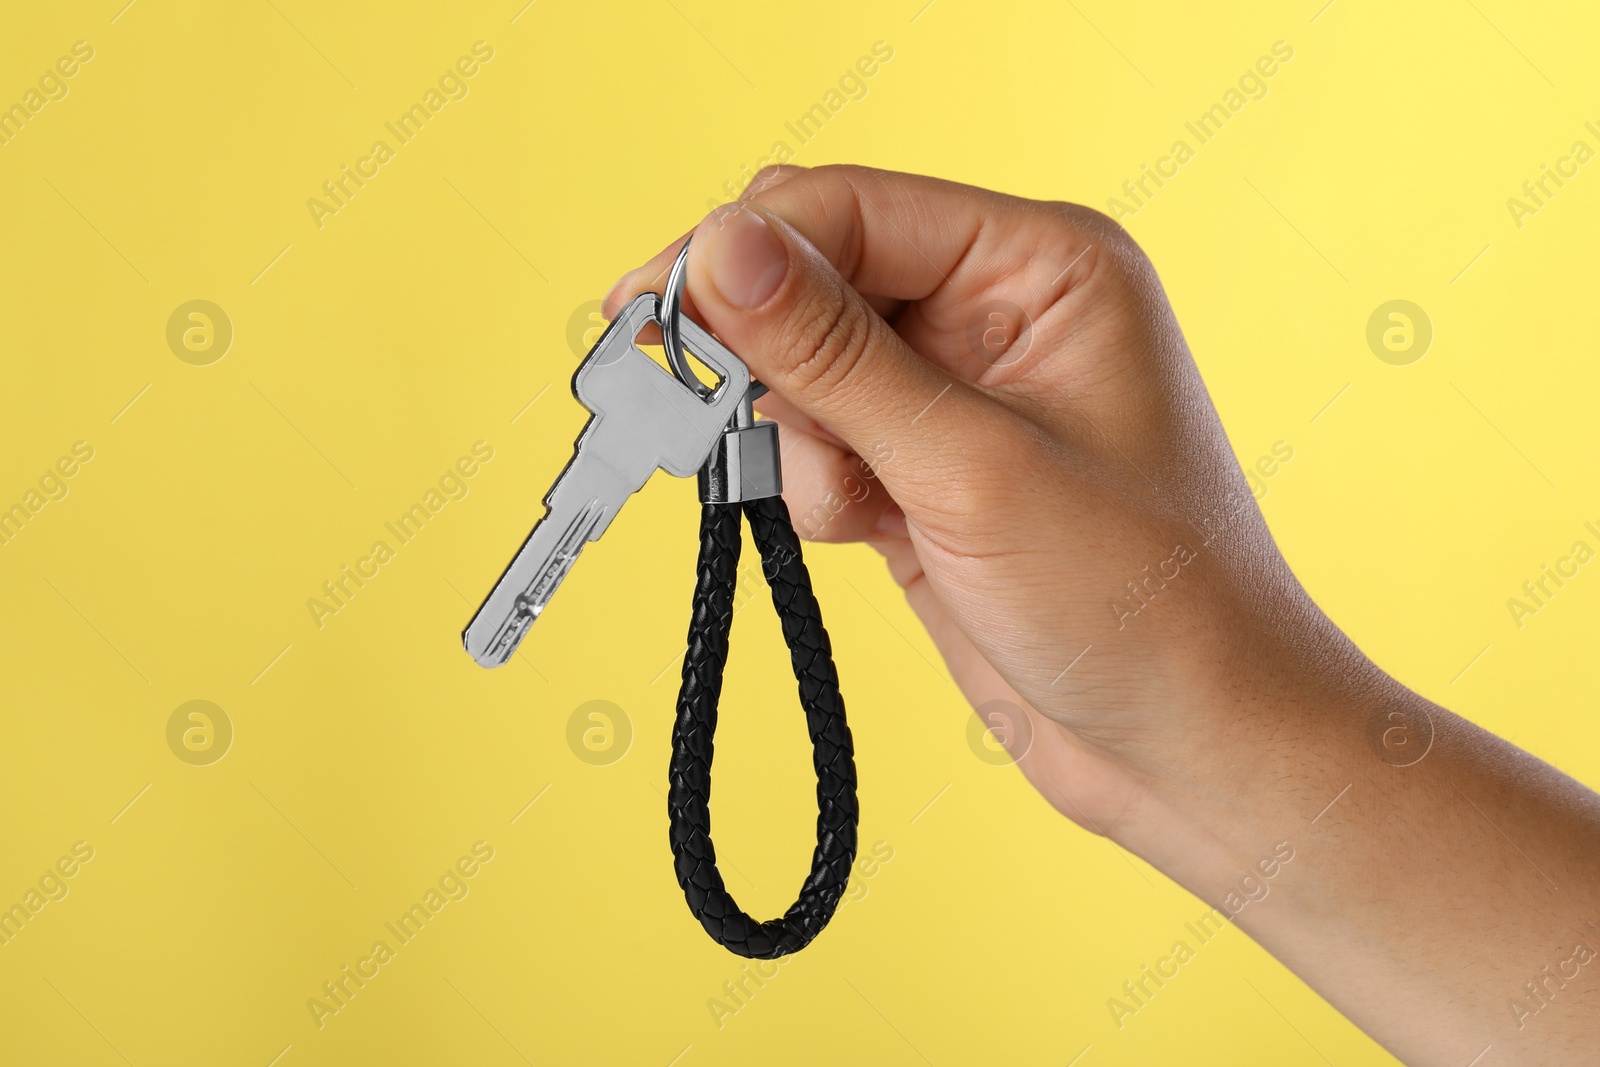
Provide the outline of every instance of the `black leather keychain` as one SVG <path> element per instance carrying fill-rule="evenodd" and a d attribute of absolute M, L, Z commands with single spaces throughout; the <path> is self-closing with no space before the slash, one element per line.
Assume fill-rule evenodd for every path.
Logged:
<path fill-rule="evenodd" d="M 574 374 L 573 393 L 592 413 L 569 464 L 545 498 L 547 510 L 463 633 L 464 646 L 482 666 L 506 663 L 587 542 L 598 539 L 621 506 L 659 468 L 682 477 L 698 473 L 702 510 L 696 584 L 672 743 L 668 805 L 675 872 L 691 911 L 714 940 L 740 956 L 768 959 L 802 949 L 828 924 L 846 887 L 857 849 L 858 810 L 852 742 L 829 643 L 787 508 L 783 502 L 776 423 L 755 421 L 751 402 L 765 391 L 736 356 L 681 312 L 688 247 L 685 241 L 661 295 L 641 294 L 619 313 Z M 732 899 L 717 867 L 710 822 L 711 769 L 724 665 L 728 655 L 743 518 L 748 520 L 785 637 L 813 747 L 819 814 L 811 871 L 785 915 L 762 922 L 749 917 Z M 673 377 L 662 372 L 634 343 L 640 329 L 650 321 L 659 325 Z M 721 376 L 715 388 L 698 381 L 689 365 L 685 337 L 700 360 Z"/>
<path fill-rule="evenodd" d="M 786 506 L 778 496 L 735 502 L 708 502 L 703 505 L 697 580 L 673 738 L 668 802 L 676 873 L 690 907 L 712 938 L 740 956 L 767 959 L 795 952 L 811 941 L 829 921 L 845 888 L 857 849 L 858 812 L 852 741 L 826 634 Z M 727 892 L 710 835 L 710 778 L 723 669 L 728 654 L 737 566 L 741 547 L 741 511 L 748 518 L 789 650 L 812 743 L 818 802 L 817 839 L 811 869 L 794 903 L 782 917 L 759 923 L 742 911 Z"/>

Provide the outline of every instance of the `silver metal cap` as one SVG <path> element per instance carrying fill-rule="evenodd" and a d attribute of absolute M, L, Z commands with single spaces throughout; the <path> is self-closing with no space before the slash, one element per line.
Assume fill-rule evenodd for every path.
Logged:
<path fill-rule="evenodd" d="M 762 421 L 746 427 L 731 428 L 721 436 L 706 464 L 699 473 L 700 499 L 705 503 L 732 503 L 778 496 L 782 490 L 782 481 L 777 423 L 770 421 Z"/>

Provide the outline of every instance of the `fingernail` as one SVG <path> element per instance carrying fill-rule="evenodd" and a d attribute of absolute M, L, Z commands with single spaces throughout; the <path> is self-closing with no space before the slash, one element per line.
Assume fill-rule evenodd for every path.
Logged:
<path fill-rule="evenodd" d="M 708 256 L 710 280 L 725 301 L 736 308 L 749 309 L 762 305 L 777 291 L 788 269 L 788 249 L 760 214 L 743 207 L 726 211 L 705 237 L 705 247 L 697 246 L 694 253 Z"/>

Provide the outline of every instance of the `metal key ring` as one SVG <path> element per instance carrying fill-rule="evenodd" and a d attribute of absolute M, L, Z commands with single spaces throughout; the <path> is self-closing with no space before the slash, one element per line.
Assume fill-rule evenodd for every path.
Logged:
<path fill-rule="evenodd" d="M 658 319 L 667 358 L 675 374 L 681 382 L 703 400 L 712 396 L 714 389 L 701 382 L 690 367 L 687 350 L 683 345 L 680 326 L 681 306 L 686 284 L 686 270 L 690 239 L 686 239 L 668 275 L 661 300 Z"/>
<path fill-rule="evenodd" d="M 677 378 L 703 401 L 712 397 L 717 389 L 705 385 L 694 373 L 689 363 L 687 350 L 683 343 L 680 322 L 682 311 L 682 301 L 686 288 L 687 255 L 691 238 L 685 240 L 665 283 L 657 318 L 662 334 L 666 356 Z M 750 401 L 758 399 L 768 391 L 765 385 L 752 379 L 747 397 Z"/>

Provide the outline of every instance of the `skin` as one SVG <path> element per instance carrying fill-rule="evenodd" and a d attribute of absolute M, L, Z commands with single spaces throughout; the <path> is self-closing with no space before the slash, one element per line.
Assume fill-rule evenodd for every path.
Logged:
<path fill-rule="evenodd" d="M 692 233 L 686 310 L 745 358 L 771 392 L 757 407 L 782 425 L 785 498 L 802 531 L 831 542 L 864 541 L 879 551 L 973 706 L 1014 710 L 989 721 L 1031 783 L 1065 816 L 1133 851 L 1229 915 L 1250 885 L 1270 878 L 1271 898 L 1237 909 L 1237 924 L 1403 1062 L 1490 1065 L 1595 1063 L 1600 1032 L 1600 796 L 1533 757 L 1409 691 L 1374 665 L 1312 602 L 1281 556 L 1256 505 L 1152 266 L 1131 238 L 1106 216 L 1077 205 L 1026 200 L 938 180 L 854 167 L 765 170 L 738 203 L 715 210 Z M 609 316 L 640 291 L 659 290 L 682 239 L 621 279 L 606 301 Z M 849 504 L 813 512 L 830 495 Z"/>

